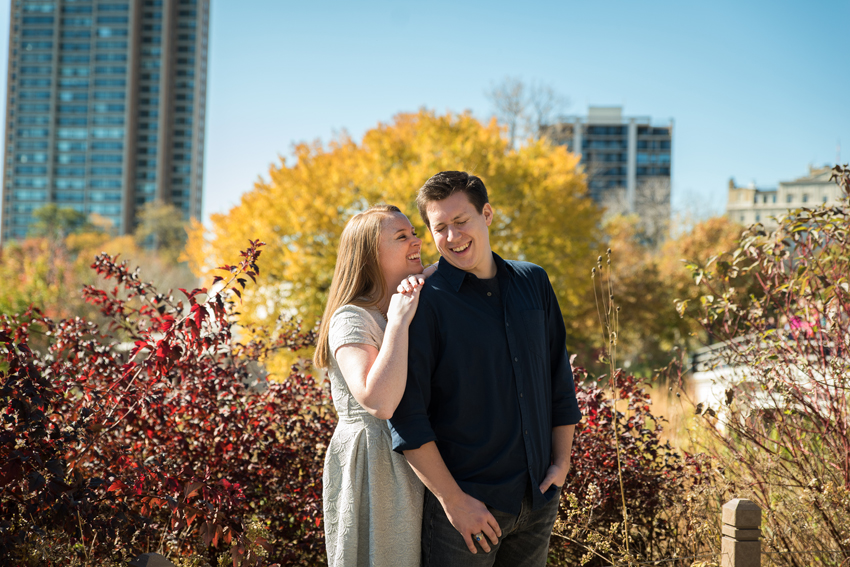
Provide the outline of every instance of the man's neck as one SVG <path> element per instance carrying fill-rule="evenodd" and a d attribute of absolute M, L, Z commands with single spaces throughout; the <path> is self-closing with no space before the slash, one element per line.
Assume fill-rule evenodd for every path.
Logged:
<path fill-rule="evenodd" d="M 477 268 L 469 271 L 480 279 L 491 279 L 497 276 L 497 266 L 491 250 L 489 256 L 489 262 L 486 266 Z"/>

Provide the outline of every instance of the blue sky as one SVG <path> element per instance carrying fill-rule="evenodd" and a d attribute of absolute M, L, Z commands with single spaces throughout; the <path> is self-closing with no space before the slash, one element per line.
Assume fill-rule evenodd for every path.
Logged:
<path fill-rule="evenodd" d="M 345 129 L 358 140 L 366 130 L 400 112 L 427 107 L 441 112 L 470 110 L 483 119 L 492 113 L 484 91 L 506 76 L 546 82 L 571 99 L 567 114 L 585 114 L 589 105 L 623 105 L 625 115 L 648 115 L 661 122 L 674 118 L 673 191 L 674 208 L 702 214 L 724 210 L 728 179 L 767 186 L 805 174 L 809 165 L 834 164 L 838 140 L 842 141 L 841 160 L 850 162 L 850 57 L 845 26 L 850 19 L 850 0 L 795 2 L 783 1 L 560 1 L 363 1 L 213 0 L 212 13 L 205 183 L 205 214 L 228 211 L 280 155 L 289 155 L 294 141 L 328 140 Z M 0 26 L 8 34 L 9 0 L 0 0 Z"/>

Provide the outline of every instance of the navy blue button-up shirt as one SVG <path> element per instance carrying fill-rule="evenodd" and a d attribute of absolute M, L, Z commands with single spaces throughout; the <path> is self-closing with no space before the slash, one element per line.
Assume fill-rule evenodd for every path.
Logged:
<path fill-rule="evenodd" d="M 415 449 L 434 440 L 449 470 L 464 492 L 499 510 L 518 515 L 526 488 L 531 482 L 534 509 L 541 507 L 556 494 L 553 487 L 544 495 L 537 489 L 551 463 L 552 427 L 579 423 L 580 417 L 566 345 L 565 327 L 556 297 L 544 269 L 531 263 L 504 260 L 494 254 L 501 302 L 487 293 L 491 289 L 474 275 L 457 268 L 441 258 L 437 272 L 426 281 L 409 333 L 408 382 L 403 397 L 390 422 L 396 452 Z"/>

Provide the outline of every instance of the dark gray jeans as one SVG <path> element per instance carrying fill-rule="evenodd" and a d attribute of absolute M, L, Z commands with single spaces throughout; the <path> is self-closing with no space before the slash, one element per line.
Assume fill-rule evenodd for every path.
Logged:
<path fill-rule="evenodd" d="M 491 552 L 485 553 L 477 543 L 478 553 L 472 554 L 468 549 L 463 538 L 449 521 L 441 505 L 435 496 L 426 488 L 423 514 L 421 560 L 422 567 L 541 567 L 546 565 L 550 536 L 557 516 L 560 493 L 538 511 L 532 511 L 530 493 L 524 497 L 519 515 L 509 514 L 487 507 L 498 522 L 503 534 L 495 547 L 490 541 Z"/>

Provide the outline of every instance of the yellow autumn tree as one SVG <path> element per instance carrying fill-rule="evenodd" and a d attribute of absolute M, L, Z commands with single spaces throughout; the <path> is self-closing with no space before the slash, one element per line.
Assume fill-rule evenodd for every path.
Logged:
<path fill-rule="evenodd" d="M 600 246 L 599 223 L 601 211 L 586 195 L 586 184 L 576 156 L 544 140 L 531 142 L 516 150 L 509 149 L 504 130 L 494 121 L 484 124 L 468 113 L 439 115 L 426 109 L 417 113 L 401 114 L 367 132 L 359 144 L 344 135 L 325 145 L 318 143 L 297 145 L 292 163 L 283 158 L 228 213 L 212 215 L 209 230 L 197 223 L 190 229 L 187 252 L 192 270 L 209 278 L 215 266 L 233 262 L 234 255 L 252 239 L 260 239 L 267 243 L 261 259 L 259 284 L 248 288 L 241 311 L 243 323 L 268 326 L 280 315 L 298 316 L 311 329 L 321 315 L 333 273 L 340 234 L 346 222 L 354 214 L 378 202 L 399 205 L 422 235 L 427 233 L 414 204 L 416 190 L 432 175 L 443 170 L 464 170 L 480 176 L 486 184 L 496 216 L 490 235 L 494 250 L 505 258 L 525 259 L 543 266 L 549 273 L 568 325 L 577 332 L 580 325 L 570 315 L 585 310 L 590 287 L 589 273 Z M 424 238 L 423 261 L 438 259 L 430 236 Z"/>

